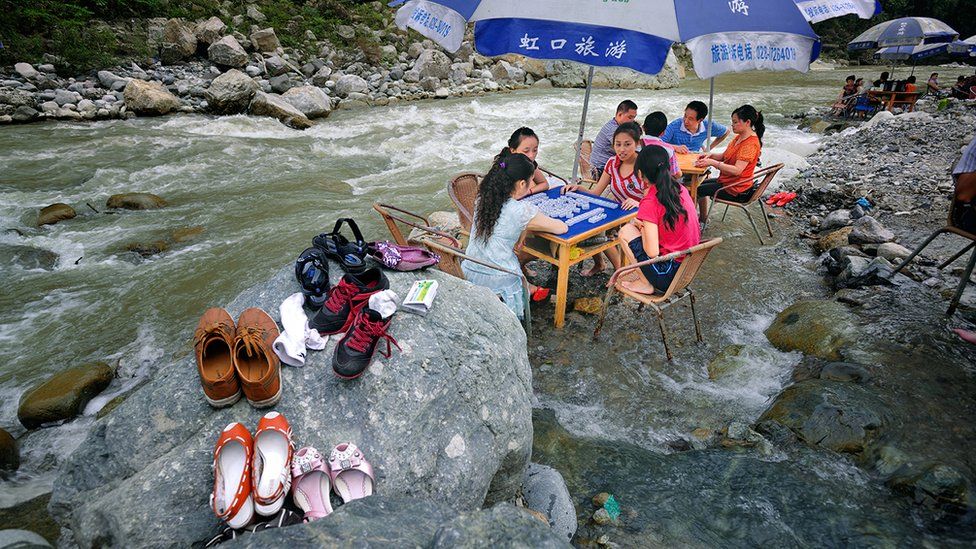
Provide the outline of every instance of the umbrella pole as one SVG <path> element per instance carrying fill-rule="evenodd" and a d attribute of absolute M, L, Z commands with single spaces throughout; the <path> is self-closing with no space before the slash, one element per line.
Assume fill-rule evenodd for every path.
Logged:
<path fill-rule="evenodd" d="M 575 146 L 575 155 L 571 180 L 576 182 L 579 170 L 580 153 L 585 127 L 586 118 L 594 73 L 594 67 L 590 65 L 588 74 L 582 114 L 578 135 Z"/>
<path fill-rule="evenodd" d="M 712 126 L 713 108 L 714 86 L 714 76 L 710 80 L 710 91 L 708 109 L 708 117 L 706 139 L 706 152 L 711 153 L 711 134 Z"/>

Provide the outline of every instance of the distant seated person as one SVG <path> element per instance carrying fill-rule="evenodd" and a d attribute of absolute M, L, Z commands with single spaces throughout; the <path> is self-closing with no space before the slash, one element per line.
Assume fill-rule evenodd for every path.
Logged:
<path fill-rule="evenodd" d="M 514 273 L 520 272 L 520 261 L 514 249 L 524 231 L 545 232 L 561 235 L 569 230 L 565 223 L 542 214 L 537 207 L 517 200 L 528 193 L 530 181 L 536 168 L 529 158 L 521 154 L 512 154 L 500 158 L 485 176 L 479 188 L 472 227 L 473 231 L 465 254 L 473 258 L 500 266 Z M 492 290 L 518 318 L 524 318 L 524 299 L 521 278 L 516 274 L 506 273 L 466 260 L 460 264 L 467 280 L 474 284 L 486 287 Z M 548 296 L 549 290 L 529 285 L 531 300 L 539 301 Z"/>
<path fill-rule="evenodd" d="M 652 146 L 658 146 L 664 149 L 668 153 L 669 161 L 669 172 L 675 179 L 681 179 L 682 175 L 673 146 L 665 142 L 661 138 L 668 124 L 666 116 L 663 112 L 658 111 L 650 114 L 645 118 L 643 125 L 644 136 L 640 139 L 643 147 Z"/>
<path fill-rule="evenodd" d="M 872 83 L 872 89 L 886 91 L 891 91 L 894 82 L 889 80 L 889 72 L 882 72 L 879 79 Z"/>
<path fill-rule="evenodd" d="M 904 86 L 904 91 L 908 93 L 913 93 L 917 92 L 917 87 L 916 85 L 917 79 L 913 74 L 905 81 Z"/>
<path fill-rule="evenodd" d="M 953 170 L 954 190 L 951 225 L 972 234 L 976 234 L 976 138 L 974 138 L 964 150 L 962 157 Z"/>
<path fill-rule="evenodd" d="M 526 156 L 536 167 L 529 186 L 529 194 L 550 189 L 548 179 L 543 171 L 539 169 L 536 160 L 539 148 L 539 138 L 533 130 L 527 127 L 521 127 L 514 132 L 508 141 L 507 147 L 493 160 L 493 163 L 498 161 L 505 153 L 512 154 L 518 153 Z"/>
<path fill-rule="evenodd" d="M 935 72 L 936 73 L 932 73 L 926 84 L 926 93 L 933 95 L 940 96 L 944 95 L 944 92 L 940 86 L 938 80 L 939 73 Z"/>
<path fill-rule="evenodd" d="M 668 153 L 661 147 L 652 145 L 643 148 L 637 158 L 637 170 L 647 191 L 639 205 L 636 219 L 621 227 L 619 236 L 624 252 L 632 263 L 642 262 L 664 255 L 685 250 L 700 243 L 700 229 L 694 203 L 687 188 L 672 178 L 668 170 Z M 672 260 L 643 266 L 621 281 L 621 285 L 634 292 L 644 294 L 664 293 L 671 284 L 680 266 L 680 260 Z"/>
<path fill-rule="evenodd" d="M 614 117 L 603 126 L 594 140 L 590 159 L 590 163 L 597 172 L 597 179 L 601 177 L 607 161 L 614 156 L 613 137 L 616 130 L 620 125 L 629 122 L 634 122 L 637 116 L 637 104 L 630 100 L 625 100 L 618 104 Z"/>
<path fill-rule="evenodd" d="M 679 153 L 697 152 L 702 150 L 709 133 L 714 139 L 711 144 L 712 149 L 723 141 L 730 133 L 728 128 L 718 123 L 712 122 L 710 133 L 707 119 L 708 108 L 702 101 L 692 101 L 686 107 L 683 118 L 672 121 L 667 127 L 661 138 L 666 142 L 674 146 L 675 151 Z"/>
<path fill-rule="evenodd" d="M 851 75 L 846 78 L 845 83 L 835 102 L 832 106 L 832 114 L 836 115 L 840 115 L 845 113 L 849 107 L 852 98 L 858 94 L 857 80 L 855 75 Z"/>
<path fill-rule="evenodd" d="M 753 188 L 752 177 L 761 153 L 762 139 L 765 129 L 762 114 L 750 105 L 744 105 L 733 111 L 731 118 L 732 130 L 736 135 L 725 151 L 700 156 L 695 165 L 700 168 L 715 167 L 721 172 L 718 178 L 705 181 L 698 188 L 700 218 L 703 223 L 707 221 L 708 201 L 711 196 L 735 202 L 743 203 L 747 201 Z"/>
<path fill-rule="evenodd" d="M 976 75 L 967 77 L 960 76 L 957 81 L 951 92 L 952 97 L 960 99 L 976 99 Z"/>

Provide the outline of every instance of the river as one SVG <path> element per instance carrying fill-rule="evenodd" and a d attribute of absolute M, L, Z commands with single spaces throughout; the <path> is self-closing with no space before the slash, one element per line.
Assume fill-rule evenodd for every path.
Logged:
<path fill-rule="evenodd" d="M 53 270 L 29 269 L 10 263 L 0 265 L 4 287 L 0 300 L 0 424 L 16 436 L 24 433 L 15 416 L 21 394 L 38 381 L 69 366 L 95 361 L 119 363 L 119 379 L 75 421 L 22 437 L 23 465 L 11 480 L 0 482 L 0 509 L 51 490 L 57 453 L 68 452 L 80 441 L 98 408 L 114 395 L 126 391 L 152 373 L 161 356 L 188 352 L 198 316 L 206 307 L 224 304 L 248 287 L 267 279 L 342 215 L 357 218 L 370 240 L 386 238 L 386 231 L 369 205 L 380 200 L 421 212 L 452 209 L 445 185 L 452 174 L 464 170 L 484 171 L 514 128 L 528 124 L 542 137 L 540 163 L 560 173 L 569 174 L 583 90 L 537 90 L 338 112 L 308 131 L 294 131 L 268 118 L 184 116 L 84 124 L 53 123 L 0 127 L 0 244 L 24 245 L 56 252 L 60 256 Z M 731 419 L 752 422 L 786 381 L 799 356 L 769 349 L 722 384 L 708 383 L 704 363 L 727 343 L 750 343 L 767 347 L 762 332 L 772 316 L 798 296 L 820 293 L 820 278 L 778 247 L 759 248 L 746 224 L 735 220 L 719 231 L 732 238 L 717 255 L 708 282 L 715 289 L 702 301 L 711 345 L 668 364 L 643 360 L 638 348 L 659 345 L 657 329 L 647 330 L 627 319 L 617 319 L 628 344 L 614 347 L 622 368 L 609 373 L 595 364 L 580 364 L 574 349 L 590 340 L 574 337 L 591 329 L 592 320 L 572 314 L 565 335 L 546 335 L 531 350 L 539 405 L 552 409 L 569 433 L 621 441 L 664 454 L 673 438 L 700 426 L 719 429 Z M 780 177 L 790 177 L 807 164 L 803 158 L 817 149 L 816 136 L 796 130 L 790 115 L 832 101 L 848 72 L 876 76 L 877 67 L 866 71 L 849 69 L 777 74 L 756 73 L 722 76 L 716 80 L 715 119 L 725 123 L 734 107 L 750 102 L 767 116 L 763 162 L 787 164 Z M 610 117 L 617 102 L 629 98 L 637 101 L 641 120 L 649 111 L 662 110 L 673 120 L 691 99 L 707 100 L 708 85 L 692 76 L 672 90 L 595 90 L 586 126 L 590 136 Z M 105 200 L 112 193 L 148 191 L 166 198 L 170 205 L 158 211 L 105 212 Z M 147 259 L 125 250 L 127 244 L 168 239 L 175 230 L 203 228 L 196 238 Z M 37 210 L 53 202 L 67 202 L 79 212 L 78 218 L 41 228 L 33 227 Z M 598 286 L 581 284 L 569 296 L 596 295 Z M 536 329 L 546 330 L 551 308 L 541 308 Z M 743 272 L 763 273 L 748 285 L 734 276 Z M 943 82 L 955 77 L 954 71 L 941 69 Z M 565 368 L 573 366 L 573 382 L 566 382 Z M 780 236 L 785 219 L 775 223 Z"/>

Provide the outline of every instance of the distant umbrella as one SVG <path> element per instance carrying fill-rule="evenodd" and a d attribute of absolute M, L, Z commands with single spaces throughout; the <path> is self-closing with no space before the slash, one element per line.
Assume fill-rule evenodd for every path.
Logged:
<path fill-rule="evenodd" d="M 925 44 L 914 46 L 894 46 L 880 49 L 872 56 L 876 59 L 901 60 L 909 60 L 915 62 L 925 59 L 940 56 L 955 56 L 964 57 L 969 55 L 973 45 L 959 40 L 953 42 L 930 44 Z"/>
<path fill-rule="evenodd" d="M 876 0 L 794 0 L 806 19 L 811 23 L 821 22 L 832 18 L 855 14 L 864 19 L 868 19 L 882 12 L 881 4 Z"/>
<path fill-rule="evenodd" d="M 905 17 L 884 22 L 872 27 L 848 43 L 848 49 L 852 51 L 881 48 L 891 46 L 913 46 L 924 44 L 951 42 L 958 37 L 958 32 L 940 20 L 923 17 Z"/>
<path fill-rule="evenodd" d="M 976 56 L 976 35 L 973 36 L 962 41 L 970 46 L 970 56 Z"/>

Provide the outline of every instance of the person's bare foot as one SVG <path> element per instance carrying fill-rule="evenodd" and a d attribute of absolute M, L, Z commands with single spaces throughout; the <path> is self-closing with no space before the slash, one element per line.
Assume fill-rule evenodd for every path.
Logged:
<path fill-rule="evenodd" d="M 605 271 L 605 264 L 600 262 L 596 262 L 591 268 L 580 271 L 581 276 L 586 277 L 591 277 L 597 274 L 599 274 Z"/>
<path fill-rule="evenodd" d="M 972 331 L 960 329 L 954 329 L 953 331 L 963 340 L 969 343 L 976 345 L 976 331 Z"/>
<path fill-rule="evenodd" d="M 623 288 L 636 293 L 647 295 L 653 295 L 654 291 L 654 287 L 642 281 L 623 280 L 620 283 Z"/>

